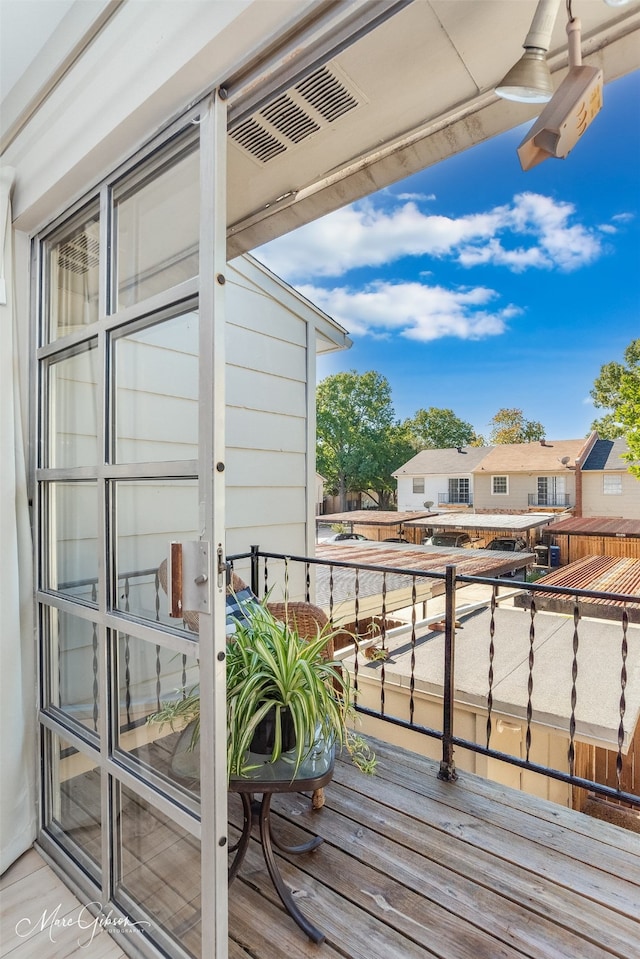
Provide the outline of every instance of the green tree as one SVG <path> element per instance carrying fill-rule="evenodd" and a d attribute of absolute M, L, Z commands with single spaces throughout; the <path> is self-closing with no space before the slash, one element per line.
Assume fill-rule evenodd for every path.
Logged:
<path fill-rule="evenodd" d="M 353 370 L 327 377 L 317 385 L 316 403 L 317 443 L 317 469 L 325 477 L 327 490 L 340 496 L 341 509 L 346 509 L 346 492 L 375 490 L 379 498 L 379 505 L 388 504 L 391 492 L 396 488 L 390 474 L 413 454 L 413 450 L 407 439 L 403 444 L 405 433 L 395 419 L 388 379 L 373 370 L 360 374 Z"/>
<path fill-rule="evenodd" d="M 397 482 L 391 474 L 415 454 L 415 450 L 405 424 L 397 423 L 383 429 L 368 446 L 363 467 L 363 481 L 367 484 L 363 488 L 374 494 L 377 499 L 379 509 L 389 509 L 397 489 Z"/>
<path fill-rule="evenodd" d="M 630 451 L 624 456 L 630 463 L 630 471 L 640 478 L 640 339 L 634 339 L 624 351 L 624 363 L 612 362 L 603 365 L 590 393 L 596 407 L 609 410 L 605 415 L 592 423 L 591 429 L 596 430 L 603 439 L 613 439 L 624 436 Z"/>
<path fill-rule="evenodd" d="M 405 421 L 414 441 L 414 446 L 418 449 L 443 449 L 460 447 L 471 445 L 477 438 L 472 425 L 456 416 L 452 410 L 432 407 L 425 409 L 418 409 L 412 419 Z"/>
<path fill-rule="evenodd" d="M 497 445 L 533 442 L 545 437 L 545 430 L 541 423 L 536 421 L 525 420 L 522 410 L 515 408 L 501 408 L 490 421 L 491 430 L 490 437 L 490 443 Z"/>

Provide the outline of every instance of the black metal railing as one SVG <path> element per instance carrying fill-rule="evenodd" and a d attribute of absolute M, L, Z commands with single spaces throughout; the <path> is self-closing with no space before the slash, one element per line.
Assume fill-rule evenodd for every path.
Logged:
<path fill-rule="evenodd" d="M 450 491 L 438 493 L 438 503 L 445 505 L 473 505 L 473 495 L 470 491 L 458 493 Z"/>
<path fill-rule="evenodd" d="M 623 803 L 640 806 L 640 791 L 635 780 L 633 792 L 622 787 L 625 747 L 633 731 L 625 727 L 629 677 L 627 669 L 630 617 L 640 622 L 640 596 L 583 589 L 567 589 L 531 582 L 510 590 L 529 614 L 523 621 L 522 703 L 512 715 L 520 718 L 524 727 L 524 755 L 512 755 L 494 747 L 500 711 L 496 702 L 496 658 L 516 637 L 498 637 L 499 607 L 505 596 L 499 593 L 506 588 L 505 580 L 457 574 L 455 566 L 448 566 L 445 573 L 319 559 L 266 552 L 254 546 L 250 552 L 229 557 L 230 566 L 244 569 L 249 563 L 251 585 L 256 595 L 277 594 L 279 598 L 312 601 L 324 608 L 335 627 L 344 624 L 348 642 L 345 657 L 353 674 L 356 711 L 441 741 L 440 779 L 455 780 L 454 748 L 460 748 Z M 607 650 L 607 658 L 618 657 L 618 680 L 612 689 L 593 691 L 593 695 L 612 697 L 611 709 L 619 718 L 613 748 L 616 772 L 614 784 L 599 782 L 592 776 L 582 775 L 577 762 L 577 732 L 580 707 L 587 702 L 579 693 L 582 663 L 593 657 L 592 641 L 587 634 L 583 637 L 586 650 L 582 655 L 582 637 L 589 632 L 582 619 L 590 600 L 609 604 L 613 624 L 609 627 L 616 637 Z M 550 676 L 543 677 L 536 662 L 538 633 L 549 620 L 540 619 L 549 596 L 556 611 L 560 598 L 565 600 L 567 615 L 573 618 L 565 706 L 567 753 L 567 769 L 553 768 L 534 759 L 534 731 L 541 723 L 536 711 L 536 692 L 543 689 Z M 490 598 L 476 605 L 487 608 L 489 620 L 486 639 L 487 668 L 482 707 L 486 712 L 486 738 L 482 743 L 456 733 L 456 648 L 460 624 L 456 625 L 457 589 L 465 585 L 486 585 Z M 445 593 L 444 632 L 441 669 L 441 720 L 439 729 L 416 721 L 416 668 L 423 650 L 429 647 L 429 619 L 417 617 L 420 605 L 436 586 L 436 592 Z M 388 709 L 387 652 L 388 640 L 400 631 L 390 624 L 398 608 L 392 594 L 411 612 L 404 626 L 409 652 L 409 675 L 403 677 L 405 715 Z M 375 708 L 363 701 L 362 664 L 373 665 L 365 656 L 367 648 L 377 643 L 383 650 L 376 663 L 379 703 Z M 369 633 L 374 618 L 377 623 L 374 639 Z M 375 617 L 372 613 L 372 596 L 378 605 Z"/>
<path fill-rule="evenodd" d="M 570 493 L 551 493 L 547 494 L 535 493 L 528 493 L 528 506 L 532 507 L 571 507 Z"/>

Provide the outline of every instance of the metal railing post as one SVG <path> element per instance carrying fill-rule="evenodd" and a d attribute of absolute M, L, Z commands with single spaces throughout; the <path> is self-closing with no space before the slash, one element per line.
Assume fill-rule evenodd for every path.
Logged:
<path fill-rule="evenodd" d="M 255 596 L 259 595 L 259 545 L 251 545 L 250 549 L 251 551 L 251 589 Z"/>
<path fill-rule="evenodd" d="M 443 695 L 443 725 L 442 758 L 438 775 L 439 779 L 450 782 L 456 781 L 457 777 L 453 755 L 453 740 L 454 681 L 455 625 L 455 615 L 456 603 L 455 599 L 456 577 L 456 565 L 448 565 L 445 571 L 446 575 L 445 582 L 446 593 L 445 618 L 444 674 Z"/>

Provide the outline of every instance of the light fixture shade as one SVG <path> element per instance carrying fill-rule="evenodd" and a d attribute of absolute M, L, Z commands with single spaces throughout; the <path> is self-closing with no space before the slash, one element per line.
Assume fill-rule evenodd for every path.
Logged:
<path fill-rule="evenodd" d="M 553 95 L 553 86 L 550 71 L 546 60 L 545 51 L 537 48 L 526 48 L 524 54 L 520 59 L 508 72 L 502 81 L 495 88 L 496 94 L 502 98 L 519 102 L 532 103 L 547 103 Z"/>

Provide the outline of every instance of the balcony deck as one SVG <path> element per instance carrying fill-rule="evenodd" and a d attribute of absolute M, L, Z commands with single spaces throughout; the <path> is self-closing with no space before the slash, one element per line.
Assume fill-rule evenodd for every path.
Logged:
<path fill-rule="evenodd" d="M 376 743 L 380 766 L 374 777 L 365 777 L 346 762 L 338 761 L 334 781 L 326 788 L 326 806 L 313 813 L 307 798 L 290 793 L 273 797 L 273 831 L 286 842 L 301 842 L 310 832 L 324 836 L 325 842 L 315 853 L 281 859 L 281 870 L 303 911 L 327 934 L 323 946 L 313 945 L 285 913 L 268 876 L 256 837 L 238 877 L 230 889 L 230 959 L 339 959 L 524 959 L 629 959 L 640 954 L 640 835 L 465 773 L 452 785 L 438 780 L 436 763 L 392 746 Z M 2 879 L 7 906 L 1 955 L 15 959 L 120 955 L 118 936 L 112 942 L 101 932 L 99 952 L 61 950 L 42 933 L 39 941 L 11 939 L 17 915 L 26 901 L 37 901 L 40 912 L 60 900 L 45 882 L 41 896 L 22 859 Z M 231 821 L 239 824 L 240 808 L 232 803 Z M 29 852 L 44 881 L 41 859 Z M 17 886 L 11 894 L 12 872 Z"/>

